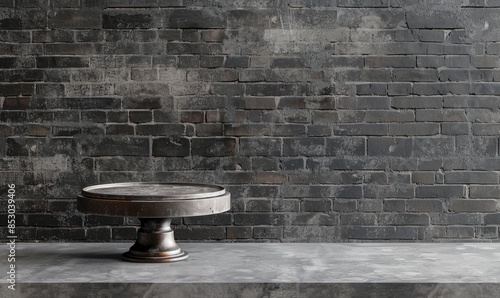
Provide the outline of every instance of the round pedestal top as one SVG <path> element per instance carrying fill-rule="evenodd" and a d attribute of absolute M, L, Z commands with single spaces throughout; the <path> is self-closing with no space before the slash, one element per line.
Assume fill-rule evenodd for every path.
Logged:
<path fill-rule="evenodd" d="M 116 216 L 130 216 L 142 218 L 158 218 L 181 217 L 197 216 L 213 214 L 224 212 L 230 209 L 230 195 L 223 187 L 215 185 L 188 183 L 160 183 L 133 182 L 129 183 L 121 183 L 105 184 L 90 186 L 83 189 L 77 200 L 77 209 L 82 213 Z"/>
<path fill-rule="evenodd" d="M 129 183 L 118 183 L 95 185 L 84 188 L 82 192 L 82 196 L 95 198 L 125 200 L 164 200 L 187 199 L 208 198 L 223 195 L 225 191 L 224 187 L 214 185 L 187 183 L 172 183 L 140 182 L 133 182 Z"/>

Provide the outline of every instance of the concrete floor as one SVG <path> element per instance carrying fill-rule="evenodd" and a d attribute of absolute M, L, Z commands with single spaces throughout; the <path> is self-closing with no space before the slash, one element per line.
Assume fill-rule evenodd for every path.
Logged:
<path fill-rule="evenodd" d="M 173 263 L 131 263 L 120 260 L 121 253 L 127 251 L 132 243 L 18 243 L 16 249 L 16 279 L 18 290 L 13 297 L 25 297 L 36 294 L 77 297 L 136 297 L 334 297 L 391 297 L 482 297 L 500 297 L 500 243 L 352 243 L 348 244 L 302 243 L 180 243 L 181 248 L 191 254 L 187 260 Z M 0 294 L 7 291 L 7 271 L 2 269 L 0 282 L 5 289 Z M 0 268 L 8 268 L 7 256 L 0 260 Z"/>

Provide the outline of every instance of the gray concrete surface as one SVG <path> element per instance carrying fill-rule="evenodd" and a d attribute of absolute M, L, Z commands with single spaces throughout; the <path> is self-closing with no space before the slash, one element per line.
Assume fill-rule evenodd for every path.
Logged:
<path fill-rule="evenodd" d="M 340 297 L 387 297 L 404 293 L 410 297 L 491 297 L 500 292 L 500 243 L 352 243 L 338 244 L 327 243 L 181 243 L 182 248 L 191 253 L 187 261 L 153 264 L 124 262 L 120 258 L 120 254 L 128 249 L 131 243 L 18 243 L 16 254 L 16 297 L 38 293 L 49 295 L 68 295 L 75 297 L 153 297 L 280 297 L 328 296 L 334 293 Z M 0 274 L 4 294 L 15 294 L 6 290 L 7 275 L 5 269 Z M 0 260 L 1 268 L 7 268 L 8 262 L 6 257 Z M 171 294 L 165 296 L 165 291 Z"/>

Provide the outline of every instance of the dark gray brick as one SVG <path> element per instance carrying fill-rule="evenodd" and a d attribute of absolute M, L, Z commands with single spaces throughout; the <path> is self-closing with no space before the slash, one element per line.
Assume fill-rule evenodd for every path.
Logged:
<path fill-rule="evenodd" d="M 409 28 L 424 29 L 450 29 L 463 28 L 459 21 L 459 19 L 455 13 L 451 11 L 434 12 L 429 13 L 415 12 L 408 12 L 406 16 L 407 22 Z"/>
<path fill-rule="evenodd" d="M 225 62 L 224 67 L 229 68 L 245 68 L 249 67 L 249 57 L 247 56 L 227 56 Z"/>
<path fill-rule="evenodd" d="M 462 200 L 455 200 L 451 201 L 449 205 L 449 209 L 453 212 L 497 212 L 496 200 L 478 199 L 464 199 Z"/>
<path fill-rule="evenodd" d="M 337 112 L 335 111 L 313 111 L 312 114 L 313 123 L 316 124 L 329 124 L 334 123 L 339 121 L 339 117 Z"/>
<path fill-rule="evenodd" d="M 136 127 L 136 131 L 137 135 L 144 135 L 173 136 L 186 135 L 190 135 L 189 128 L 192 128 L 192 126 L 187 126 L 183 124 L 138 124 Z"/>
<path fill-rule="evenodd" d="M 209 123 L 201 123 L 196 125 L 196 135 L 200 137 L 217 136 L 223 136 L 224 132 L 224 126 L 221 124 L 213 123 L 215 124 Z"/>
<path fill-rule="evenodd" d="M 13 57 L 1 57 L 0 60 L 0 68 L 16 68 L 18 60 L 17 58 Z"/>
<path fill-rule="evenodd" d="M 472 56 L 471 59 L 472 66 L 476 67 L 477 68 L 494 68 L 498 67 L 499 61 L 499 59 L 497 55 L 486 55 L 484 56 Z"/>
<path fill-rule="evenodd" d="M 498 148 L 498 143 L 496 138 L 490 137 L 474 137 L 470 138 L 465 136 L 457 136 L 457 153 L 468 152 L 472 155 L 487 156 L 496 156 L 498 151 L 497 146 Z"/>
<path fill-rule="evenodd" d="M 356 85 L 356 94 L 361 95 L 387 95 L 387 84 L 373 83 L 375 84 L 360 84 Z"/>
<path fill-rule="evenodd" d="M 364 196 L 367 198 L 410 198 L 414 197 L 414 186 L 410 185 L 403 185 L 399 186 L 389 185 L 384 185 L 370 184 L 364 186 Z"/>
<path fill-rule="evenodd" d="M 174 139 L 166 138 L 153 139 L 152 152 L 153 156 L 166 156 L 173 157 L 171 156 L 181 157 L 190 155 L 190 144 L 189 139 L 185 138 Z"/>
<path fill-rule="evenodd" d="M 368 147 L 368 155 L 377 156 L 402 156 L 407 157 L 412 155 L 412 140 L 404 138 L 369 138 L 367 143 Z"/>
<path fill-rule="evenodd" d="M 120 155 L 129 156 L 131 155 L 136 156 L 149 156 L 150 148 L 149 139 L 145 138 L 131 137 L 105 137 L 99 138 L 87 139 L 82 142 L 82 154 L 88 156 L 116 156 Z"/>
<path fill-rule="evenodd" d="M 151 164 L 149 157 L 136 157 L 130 156 L 126 157 L 119 156 L 115 157 L 107 157 L 96 159 L 96 169 L 103 171 L 124 171 L 128 170 L 141 171 L 145 171 L 150 169 L 152 165 Z"/>
<path fill-rule="evenodd" d="M 311 200 L 307 199 L 302 202 L 302 206 L 301 210 L 305 211 L 306 212 L 327 212 L 331 211 L 332 207 L 332 201 L 330 200 Z"/>
<path fill-rule="evenodd" d="M 245 211 L 254 212 L 271 212 L 272 210 L 272 201 L 267 199 L 263 199 L 257 198 L 259 199 L 246 199 L 244 203 L 244 209 Z"/>
<path fill-rule="evenodd" d="M 415 138 L 414 140 L 413 155 L 422 157 L 427 156 L 435 157 L 436 156 L 449 156 L 455 152 L 455 143 L 453 137 L 441 137 L 437 138 Z"/>
<path fill-rule="evenodd" d="M 342 124 L 334 126 L 333 130 L 335 135 L 339 135 L 362 136 L 380 136 L 387 135 L 388 131 L 388 125 L 384 124 L 376 124 L 378 123 L 372 124 L 357 123 L 355 124 Z"/>
<path fill-rule="evenodd" d="M 0 28 L 7 29 L 22 29 L 20 28 L 29 29 L 42 29 L 46 26 L 47 20 L 46 16 L 43 11 L 37 10 L 33 10 L 7 10 L 3 12 L 0 21 Z"/>
<path fill-rule="evenodd" d="M 426 136 L 437 135 L 440 131 L 440 127 L 438 123 L 399 123 L 395 124 L 389 124 L 389 135 L 400 136 L 415 136 L 419 135 L 422 136 Z"/>
<path fill-rule="evenodd" d="M 291 174 L 289 176 L 289 182 L 293 184 L 300 184 L 304 185 L 313 184 L 359 184 L 363 181 L 360 175 L 349 172 L 333 172 L 335 173 L 327 172 L 307 172 L 309 173 Z"/>
<path fill-rule="evenodd" d="M 222 66 L 224 62 L 224 56 L 201 56 L 200 65 L 200 67 L 207 68 L 213 68 L 222 67 Z"/>
<path fill-rule="evenodd" d="M 474 96 L 448 96 L 444 98 L 444 108 L 482 108 L 493 109 L 497 107 L 499 103 L 498 98 L 489 96 L 484 97 Z M 485 111 L 480 111 L 483 112 Z"/>
<path fill-rule="evenodd" d="M 65 228 L 51 227 L 49 228 L 37 228 L 36 232 L 36 236 L 37 240 L 49 241 L 52 240 L 58 240 L 60 241 L 65 239 L 70 240 L 85 240 L 85 228 L 78 228 L 74 227 L 70 228 Z"/>
<path fill-rule="evenodd" d="M 325 138 L 287 138 L 283 140 L 283 154 L 286 156 L 324 156 L 326 148 L 325 145 Z"/>
<path fill-rule="evenodd" d="M 333 209 L 334 211 L 343 212 L 352 212 L 356 210 L 356 202 L 352 200 L 348 199 L 335 199 L 334 202 Z M 342 216 L 341 219 L 342 221 Z"/>
<path fill-rule="evenodd" d="M 258 239 L 281 239 L 283 236 L 283 228 L 281 227 L 254 227 L 253 230 L 253 238 Z"/>
<path fill-rule="evenodd" d="M 184 223 L 187 225 L 205 225 L 209 226 L 226 225 L 230 225 L 232 222 L 232 215 L 228 213 L 224 213 L 222 214 L 218 214 L 202 216 L 192 217 L 188 217 L 184 218 Z"/>
<path fill-rule="evenodd" d="M 89 59 L 86 57 L 71 57 L 49 56 L 44 57 L 36 57 L 36 64 L 37 68 L 74 68 L 89 67 Z"/>
<path fill-rule="evenodd" d="M 413 93 L 417 95 L 445 95 L 449 94 L 456 95 L 462 95 L 469 94 L 470 87 L 470 83 L 452 82 L 444 82 L 442 83 L 415 83 L 413 87 Z"/>
<path fill-rule="evenodd" d="M 198 28 L 202 29 L 209 28 L 226 28 L 226 16 L 224 12 L 219 10 L 214 7 L 210 8 L 205 8 L 201 10 L 187 9 L 178 9 L 170 11 L 165 21 L 168 28 L 180 28 L 185 29 Z"/>
<path fill-rule="evenodd" d="M 393 40 L 400 42 L 414 42 L 418 41 L 418 39 L 417 30 L 409 30 L 401 28 L 398 28 L 395 33 L 395 39 Z"/>
<path fill-rule="evenodd" d="M 313 185 L 311 186 L 289 186 L 282 190 L 283 194 L 283 197 L 290 198 L 299 197 L 297 198 L 306 197 L 312 198 L 327 197 L 357 198 L 359 198 L 362 196 L 362 186 L 331 186 Z"/>
<path fill-rule="evenodd" d="M 381 67 L 404 68 L 416 67 L 416 57 L 412 56 L 373 56 L 367 57 L 365 59 L 366 66 L 373 68 Z"/>
<path fill-rule="evenodd" d="M 206 49 L 202 43 L 180 42 L 170 42 L 172 43 L 167 43 L 167 53 L 170 54 L 207 54 L 207 50 Z M 179 59 L 179 63 L 181 63 L 181 59 Z M 197 58 L 199 57 L 194 57 Z"/>
<path fill-rule="evenodd" d="M 271 60 L 271 67 L 274 68 L 304 68 L 304 61 L 300 58 L 291 57 L 289 58 L 275 58 Z"/>
<path fill-rule="evenodd" d="M 498 229 L 495 227 L 476 227 L 475 230 L 475 234 L 478 239 L 494 239 L 498 237 Z"/>
<path fill-rule="evenodd" d="M 500 198 L 500 188 L 497 186 L 491 186 L 483 185 L 485 186 L 475 185 L 471 185 L 470 188 L 469 193 L 470 191 L 469 196 L 472 198 Z"/>
<path fill-rule="evenodd" d="M 439 80 L 444 82 L 449 81 L 456 81 L 458 82 L 463 81 L 461 82 L 467 81 L 467 83 L 470 79 L 470 72 L 469 70 L 457 69 L 444 69 L 439 71 Z"/>
<path fill-rule="evenodd" d="M 322 66 L 323 67 L 333 68 L 336 67 L 364 67 L 364 58 L 362 57 L 358 57 L 347 55 L 345 56 L 338 56 L 328 57 L 327 62 L 326 60 Z"/>
<path fill-rule="evenodd" d="M 242 225 L 245 226 L 273 225 L 275 226 L 280 225 L 284 225 L 285 221 L 285 214 L 259 213 L 237 213 L 232 216 L 234 216 L 234 224 L 238 226 Z"/>
<path fill-rule="evenodd" d="M 226 230 L 226 237 L 229 239 L 251 239 L 252 237 L 252 227 L 227 227 Z"/>
<path fill-rule="evenodd" d="M 415 116 L 413 111 L 403 110 L 398 110 L 394 111 L 366 111 L 364 121 L 367 122 L 373 122 L 377 123 L 384 122 L 411 122 L 415 121 Z"/>
<path fill-rule="evenodd" d="M 433 172 L 413 172 L 412 175 L 412 182 L 418 184 L 434 184 L 435 182 L 435 173 Z"/>
<path fill-rule="evenodd" d="M 388 86 L 387 94 L 391 96 L 398 95 L 410 95 L 412 92 L 412 87 L 411 83 L 389 83 Z"/>
<path fill-rule="evenodd" d="M 498 184 L 498 174 L 494 172 L 486 172 L 472 171 L 470 172 L 451 172 L 445 173 L 445 183 L 454 184 Z"/>
<path fill-rule="evenodd" d="M 464 30 L 455 30 L 451 31 L 446 40 L 454 44 L 470 44 L 472 41 L 470 35 Z"/>
<path fill-rule="evenodd" d="M 418 240 L 419 238 L 418 227 L 360 227 L 354 226 L 352 227 L 346 227 L 346 237 L 349 239 L 376 240 Z"/>
<path fill-rule="evenodd" d="M 360 226 L 365 226 L 376 225 L 377 221 L 377 217 L 375 214 L 369 213 L 342 213 L 340 216 L 341 222 L 340 220 L 341 225 L 351 226 L 362 225 Z"/>
<path fill-rule="evenodd" d="M 129 118 L 130 122 L 137 123 L 143 123 L 152 122 L 153 117 L 153 113 L 150 112 L 152 111 L 130 111 L 129 114 Z M 138 134 L 156 134 L 160 131 L 160 126 L 156 125 L 149 125 L 145 126 L 138 126 L 137 128 Z M 155 131 L 149 130 L 151 128 L 155 129 Z"/>
<path fill-rule="evenodd" d="M 365 139 L 361 138 L 326 138 L 326 155 L 343 156 L 348 155 L 361 156 L 365 155 Z"/>
<path fill-rule="evenodd" d="M 438 225 L 478 225 L 482 224 L 483 219 L 481 214 L 468 214 L 464 213 L 456 214 L 441 214 L 437 213 L 431 215 L 431 224 Z"/>
<path fill-rule="evenodd" d="M 494 80 L 498 72 L 494 70 L 490 69 L 471 69 L 470 72 L 470 79 L 473 81 L 479 81 L 490 82 Z"/>
<path fill-rule="evenodd" d="M 123 102 L 123 108 L 128 109 L 148 109 L 146 110 L 155 109 L 159 109 L 163 107 L 169 107 L 171 99 L 170 98 L 154 97 L 155 96 L 149 97 L 144 97 L 134 96 L 132 97 L 124 97 Z"/>
<path fill-rule="evenodd" d="M 420 185 L 422 186 L 416 185 L 416 198 L 448 198 L 465 197 L 465 186 L 453 185 Z"/>
<path fill-rule="evenodd" d="M 227 136 L 253 136 L 258 135 L 265 136 L 269 136 L 273 134 L 270 124 L 263 124 L 257 123 L 255 124 L 239 124 L 225 125 L 224 130 L 224 134 Z"/>
<path fill-rule="evenodd" d="M 339 240 L 339 236 L 340 232 L 339 228 L 335 226 L 288 226 L 284 228 L 284 237 L 287 241 L 306 242 L 319 241 L 320 239 L 324 239 L 331 242 Z"/>
<path fill-rule="evenodd" d="M 405 226 L 422 225 L 424 226 L 429 225 L 430 220 L 429 219 L 429 215 L 425 214 L 389 214 L 379 214 L 378 219 L 379 224 L 384 225 L 396 225 L 401 226 L 401 225 Z"/>
<path fill-rule="evenodd" d="M 500 214 L 496 213 L 497 214 L 485 214 L 484 217 L 484 224 L 489 225 L 500 225 Z"/>
<path fill-rule="evenodd" d="M 101 20 L 100 11 L 94 9 L 88 8 L 85 8 L 76 10 L 72 9 L 64 9 L 53 11 L 48 12 L 48 22 L 49 28 L 53 29 L 68 28 L 75 28 L 79 29 L 82 28 L 97 29 L 101 27 Z"/>
<path fill-rule="evenodd" d="M 103 28 L 108 29 L 121 29 L 144 28 L 149 28 L 153 23 L 153 15 L 147 12 L 141 13 L 132 12 L 128 13 L 106 13 L 102 15 Z"/>
<path fill-rule="evenodd" d="M 445 41 L 445 31 L 443 30 L 429 29 L 422 29 L 417 31 L 418 38 L 420 41 L 427 42 L 435 42 L 439 43 Z"/>
<path fill-rule="evenodd" d="M 413 82 L 430 82 L 437 81 L 438 77 L 438 71 L 434 69 L 394 69 L 392 73 L 392 77 L 394 81 Z"/>
<path fill-rule="evenodd" d="M 276 109 L 278 104 L 276 98 L 272 97 L 247 97 L 243 100 L 245 100 L 245 106 L 244 104 L 245 109 L 272 110 Z"/>
<path fill-rule="evenodd" d="M 403 11 L 394 10 L 386 9 L 378 9 L 374 10 L 360 9 L 352 8 L 354 9 L 343 9 L 341 14 L 339 12 L 337 24 L 340 27 L 361 28 L 365 27 L 372 28 L 372 25 L 364 23 L 365 18 L 375 17 L 381 21 L 376 23 L 377 28 L 384 29 L 392 29 L 396 28 L 399 23 L 405 19 Z M 370 2 L 363 2 L 365 3 L 371 3 Z"/>
<path fill-rule="evenodd" d="M 304 84 L 300 84 L 272 83 L 262 84 L 257 83 L 253 84 L 245 84 L 247 95 L 264 96 L 276 96 L 297 95 L 303 95 L 307 92 Z"/>
<path fill-rule="evenodd" d="M 422 68 L 436 68 L 441 67 L 445 65 L 444 58 L 443 56 L 417 56 L 417 67 Z M 440 36 L 443 36 L 442 32 Z"/>
<path fill-rule="evenodd" d="M 442 238 L 445 239 L 465 239 L 469 238 L 469 239 L 474 237 L 474 228 L 466 226 L 451 226 L 447 227 L 433 226 L 428 232 L 431 238 L 438 239 Z"/>
<path fill-rule="evenodd" d="M 328 226 L 334 226 L 338 225 L 339 220 L 339 216 L 334 213 L 318 213 L 320 212 L 309 213 L 303 212 L 305 213 L 293 214 L 291 217 L 291 221 L 292 225 L 298 225 L 296 226 L 305 225 Z"/>
<path fill-rule="evenodd" d="M 76 226 L 82 226 L 83 222 L 83 217 L 78 215 L 73 215 L 69 216 L 65 215 L 41 214 L 29 214 L 28 217 L 27 224 L 29 225 L 43 227 L 53 227 Z"/>
<path fill-rule="evenodd" d="M 445 57 L 445 66 L 451 68 L 469 68 L 471 64 L 471 61 L 469 56 L 463 55 L 448 55 L 446 56 Z"/>
<path fill-rule="evenodd" d="M 318 9 L 298 9 L 292 11 L 293 15 L 294 25 L 300 28 L 317 28 L 326 29 L 335 28 L 337 23 L 337 11 L 335 10 L 326 9 L 322 10 Z"/>
<path fill-rule="evenodd" d="M 474 135 L 487 135 L 485 136 L 492 135 L 497 135 L 500 125 L 494 123 L 482 124 L 484 123 L 480 123 L 476 124 L 472 124 L 472 131 Z"/>
<path fill-rule="evenodd" d="M 467 121 L 467 117 L 463 110 L 454 110 L 449 109 L 445 110 L 416 110 L 416 121 L 435 122 L 463 122 Z"/>
<path fill-rule="evenodd" d="M 240 155 L 257 156 L 277 156 L 281 155 L 283 143 L 283 140 L 279 138 L 240 138 Z"/>
<path fill-rule="evenodd" d="M 438 200 L 428 199 L 416 199 L 412 200 L 407 200 L 407 211 L 412 212 L 442 212 L 443 210 L 443 205 L 442 201 Z"/>
<path fill-rule="evenodd" d="M 203 30 L 201 33 L 201 38 L 203 41 L 210 42 L 220 42 L 224 41 L 227 37 L 226 32 L 223 30 Z"/>
<path fill-rule="evenodd" d="M 200 138 L 191 140 L 192 154 L 195 155 L 210 157 L 221 156 L 232 156 L 236 154 L 237 147 L 236 144 L 236 139 L 232 138 Z"/>
<path fill-rule="evenodd" d="M 275 124 L 273 131 L 273 136 L 294 137 L 305 136 L 306 134 L 306 126 L 302 124 Z"/>
<path fill-rule="evenodd" d="M 392 98 L 391 106 L 395 108 L 403 108 L 422 109 L 435 108 L 437 109 L 443 107 L 443 98 L 439 96 L 423 97 L 396 97 Z M 416 116 L 418 117 L 419 113 L 418 110 Z M 436 110 L 435 115 L 437 112 L 441 112 Z M 417 121 L 419 121 L 418 119 L 417 117 Z"/>
<path fill-rule="evenodd" d="M 332 134 L 332 130 L 330 126 L 326 125 L 309 125 L 308 128 L 307 135 L 310 137 L 324 137 L 331 136 Z"/>
<path fill-rule="evenodd" d="M 448 44 L 430 43 L 432 44 L 428 44 L 427 51 L 428 54 L 437 55 L 447 55 L 445 54 L 454 55 L 468 55 L 472 49 L 471 50 L 471 45 L 460 45 Z"/>
<path fill-rule="evenodd" d="M 304 169 L 305 165 L 304 159 L 302 158 L 288 158 L 290 159 L 286 159 L 282 160 L 281 164 L 283 168 L 283 170 L 297 170 Z"/>
<path fill-rule="evenodd" d="M 197 226 L 193 227 L 175 227 L 174 230 L 177 239 L 182 240 L 200 240 L 204 239 L 213 240 L 220 240 L 225 238 L 225 232 L 226 232 L 224 227 L 212 227 Z"/>
<path fill-rule="evenodd" d="M 500 84 L 496 83 L 473 83 L 471 87 L 471 92 L 472 94 L 483 95 L 499 95 L 500 93 Z"/>
<path fill-rule="evenodd" d="M 338 0 L 337 2 L 337 6 L 342 7 L 389 7 L 389 1 L 387 0 L 371 0 L 367 1 L 353 0 Z"/>

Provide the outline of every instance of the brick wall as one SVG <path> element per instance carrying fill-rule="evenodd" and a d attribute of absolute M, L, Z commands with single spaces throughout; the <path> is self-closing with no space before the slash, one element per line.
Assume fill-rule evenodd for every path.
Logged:
<path fill-rule="evenodd" d="M 209 1 L 191 0 L 1 0 L 0 5 L 0 137 L 1 193 L 7 194 L 7 183 L 16 183 L 18 233 L 23 240 L 77 240 L 100 241 L 135 239 L 137 219 L 84 215 L 75 210 L 76 196 L 84 186 L 100 183 L 131 181 L 176 181 L 215 183 L 227 186 L 233 197 L 231 212 L 212 216 L 176 219 L 176 238 L 186 240 L 269 241 L 334 241 L 401 240 L 430 241 L 463 240 L 486 241 L 497 240 L 500 221 L 498 210 L 500 160 L 499 156 L 500 34 L 500 1 L 490 0 L 317 0 L 213 0 Z M 2 199 L 2 222 L 6 223 L 6 200 Z M 0 236 L 6 238 L 6 229 L 1 229 Z"/>

